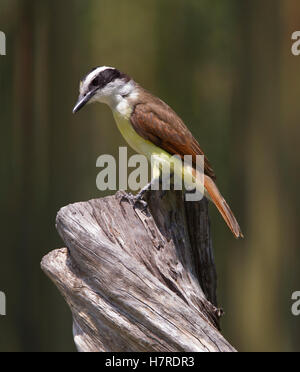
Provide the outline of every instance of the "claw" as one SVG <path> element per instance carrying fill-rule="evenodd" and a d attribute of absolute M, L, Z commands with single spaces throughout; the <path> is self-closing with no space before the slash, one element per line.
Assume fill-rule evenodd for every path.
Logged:
<path fill-rule="evenodd" d="M 145 191 L 138 194 L 139 195 L 133 196 L 134 209 L 135 208 L 137 208 L 143 210 L 141 211 L 146 211 L 148 207 L 148 204 L 143 198 L 146 192 Z"/>
<path fill-rule="evenodd" d="M 136 195 L 128 194 L 123 196 L 121 200 L 125 200 L 130 202 L 133 206 L 135 209 L 139 209 L 145 213 L 148 207 L 148 203 L 144 200 L 143 199 L 143 194 L 139 193 L 141 194 Z"/>
<path fill-rule="evenodd" d="M 140 209 L 141 211 L 146 212 L 148 207 L 148 203 L 144 200 L 140 199 L 135 199 L 134 204 L 134 208 Z"/>

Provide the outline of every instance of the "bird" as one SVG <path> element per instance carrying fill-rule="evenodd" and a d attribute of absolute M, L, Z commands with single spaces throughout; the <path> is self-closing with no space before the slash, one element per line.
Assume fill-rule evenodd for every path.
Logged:
<path fill-rule="evenodd" d="M 129 145 L 137 152 L 144 155 L 149 159 L 150 154 L 162 154 L 170 157 L 176 155 L 182 158 L 187 155 L 192 157 L 194 166 L 198 154 L 204 156 L 204 184 L 205 196 L 214 203 L 224 220 L 235 237 L 240 238 L 244 237 L 240 227 L 232 211 L 220 192 L 216 184 L 216 176 L 212 167 L 197 141 L 183 121 L 169 105 L 145 89 L 128 75 L 113 67 L 101 66 L 92 69 L 80 82 L 79 95 L 78 100 L 73 110 L 74 114 L 88 104 L 97 102 L 107 104 L 111 109 L 118 128 Z M 138 195 L 138 199 L 141 199 L 145 191 L 150 188 L 148 184 Z"/>

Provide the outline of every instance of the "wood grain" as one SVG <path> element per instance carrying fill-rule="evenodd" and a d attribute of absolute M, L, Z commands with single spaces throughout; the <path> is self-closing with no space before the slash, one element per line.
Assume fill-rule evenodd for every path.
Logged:
<path fill-rule="evenodd" d="M 208 204 L 205 199 L 198 203 L 188 203 L 184 201 L 182 193 L 170 191 L 164 196 L 159 192 L 151 192 L 147 193 L 148 208 L 144 210 L 134 207 L 131 200 L 126 193 L 120 192 L 113 196 L 67 206 L 57 214 L 57 230 L 68 248 L 52 252 L 42 260 L 42 269 L 57 286 L 69 305 L 72 312 L 74 323 L 74 340 L 79 351 L 111 351 L 115 352 L 128 351 L 142 352 L 185 351 L 235 351 L 219 332 L 219 319 L 222 312 L 217 308 L 216 291 L 217 280 L 213 255 L 208 214 Z"/>

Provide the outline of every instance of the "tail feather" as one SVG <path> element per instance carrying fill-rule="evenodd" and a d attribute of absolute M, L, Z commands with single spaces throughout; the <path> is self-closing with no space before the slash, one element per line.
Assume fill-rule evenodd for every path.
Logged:
<path fill-rule="evenodd" d="M 233 213 L 223 197 L 214 182 L 209 176 L 205 175 L 205 188 L 211 199 L 216 206 L 226 223 L 236 238 L 244 238 L 243 234 L 237 221 Z"/>

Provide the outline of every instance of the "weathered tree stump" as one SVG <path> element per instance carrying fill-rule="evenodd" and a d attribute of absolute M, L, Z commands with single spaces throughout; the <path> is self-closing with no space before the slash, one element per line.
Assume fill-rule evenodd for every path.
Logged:
<path fill-rule="evenodd" d="M 185 202 L 181 192 L 170 191 L 162 198 L 161 192 L 152 191 L 146 195 L 148 206 L 145 210 L 134 207 L 127 194 L 119 191 L 115 196 L 79 203 L 65 207 L 57 215 L 57 230 L 68 248 L 52 252 L 42 260 L 42 269 L 57 286 L 69 305 L 72 312 L 74 323 L 74 340 L 79 351 L 143 352 L 200 351 L 235 351 L 219 332 L 219 319 L 222 312 L 217 308 L 216 291 L 217 281 L 211 241 L 207 201 L 196 202 Z"/>

